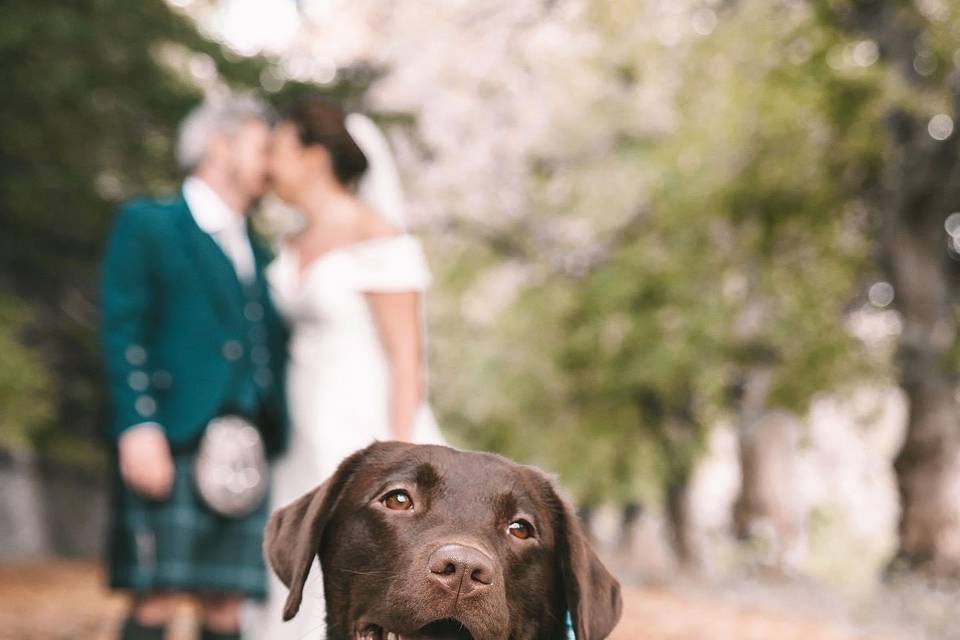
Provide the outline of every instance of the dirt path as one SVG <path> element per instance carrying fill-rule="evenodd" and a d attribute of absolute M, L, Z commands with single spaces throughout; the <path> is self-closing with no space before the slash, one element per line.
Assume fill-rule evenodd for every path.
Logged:
<path fill-rule="evenodd" d="M 126 607 L 125 598 L 105 593 L 100 572 L 93 564 L 59 562 L 0 567 L 0 640 L 112 640 L 112 632 Z M 740 609 L 727 604 L 681 596 L 662 589 L 634 589 L 627 592 L 624 619 L 610 640 L 861 640 L 861 638 L 822 625 L 814 621 Z M 191 610 L 186 604 L 180 612 L 173 635 L 174 640 L 188 640 L 193 623 Z"/>

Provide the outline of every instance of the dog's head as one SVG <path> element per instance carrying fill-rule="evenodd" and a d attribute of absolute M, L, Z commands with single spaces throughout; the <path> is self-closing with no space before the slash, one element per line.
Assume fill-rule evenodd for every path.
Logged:
<path fill-rule="evenodd" d="M 490 454 L 457 451 L 448 447 L 379 442 L 348 457 L 324 484 L 273 515 L 266 530 L 265 551 L 270 564 L 290 591 L 283 617 L 289 619 L 296 615 L 313 558 L 319 555 L 323 572 L 329 640 L 503 640 L 565 639 L 565 616 L 571 614 L 577 640 L 600 640 L 609 634 L 621 615 L 620 587 L 591 550 L 568 503 L 561 498 L 552 482 L 539 471 Z"/>

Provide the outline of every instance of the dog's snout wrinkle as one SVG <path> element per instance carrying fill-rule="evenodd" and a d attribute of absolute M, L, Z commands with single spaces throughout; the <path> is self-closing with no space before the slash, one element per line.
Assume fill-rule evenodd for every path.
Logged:
<path fill-rule="evenodd" d="M 493 561 L 488 555 L 473 547 L 459 544 L 445 544 L 432 552 L 427 562 L 431 578 L 448 590 L 464 596 L 493 584 L 495 577 L 495 569 Z"/>

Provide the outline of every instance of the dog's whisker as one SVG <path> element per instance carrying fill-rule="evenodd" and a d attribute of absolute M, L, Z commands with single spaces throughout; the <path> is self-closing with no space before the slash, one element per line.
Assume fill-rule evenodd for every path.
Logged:
<path fill-rule="evenodd" d="M 300 640 L 308 640 L 309 636 L 315 634 L 319 634 L 322 632 L 325 625 L 322 623 L 306 631 L 306 633 L 301 636 Z"/>
<path fill-rule="evenodd" d="M 390 575 L 390 573 L 385 571 L 367 571 L 353 570 L 345 568 L 338 569 L 342 572 L 358 575 L 376 576 L 395 577 L 397 575 Z"/>

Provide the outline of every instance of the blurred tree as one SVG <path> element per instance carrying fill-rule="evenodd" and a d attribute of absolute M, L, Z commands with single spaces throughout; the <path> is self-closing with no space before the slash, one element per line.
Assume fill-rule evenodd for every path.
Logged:
<path fill-rule="evenodd" d="M 375 91 L 382 104 L 407 108 L 419 117 L 400 149 L 415 211 L 421 215 L 440 283 L 431 299 L 437 406 L 466 442 L 557 468 L 583 502 L 656 500 L 677 506 L 710 425 L 725 417 L 738 424 L 744 449 L 755 446 L 752 433 L 778 408 L 801 413 L 815 393 L 858 381 L 871 365 L 884 372 L 886 353 L 853 337 L 848 320 L 872 312 L 861 292 L 885 270 L 896 291 L 896 306 L 903 315 L 899 372 L 912 404 L 910 434 L 897 465 L 904 502 L 903 555 L 911 564 L 954 567 L 959 512 L 949 490 L 956 467 L 955 390 L 959 349 L 955 334 L 955 276 L 960 220 L 946 217 L 956 206 L 956 3 L 951 1 L 815 0 L 619 2 L 572 0 L 538 3 L 355 0 L 349 10 L 380 25 L 376 58 L 390 69 Z M 768 476 L 745 466 L 746 489 L 737 514 L 744 534 L 768 507 L 753 499 Z M 682 530 L 682 509 L 671 509 Z"/>
<path fill-rule="evenodd" d="M 49 375 L 43 362 L 37 353 L 22 345 L 24 327 L 28 321 L 25 312 L 5 297 L 0 297 L 0 351 L 3 355 L 3 365 L 0 370 L 0 448 L 17 450 L 27 448 L 42 430 L 49 427 L 53 409 Z"/>
<path fill-rule="evenodd" d="M 179 119 L 209 91 L 228 84 L 238 89 L 257 91 L 270 62 L 262 58 L 244 58 L 199 33 L 195 23 L 163 1 L 83 0 L 64 2 L 15 0 L 4 4 L 0 31 L 0 84 L 4 91 L 0 115 L 0 294 L 25 311 L 13 319 L 0 314 L 0 336 L 23 336 L 19 323 L 28 320 L 30 357 L 46 367 L 51 395 L 36 397 L 36 403 L 55 402 L 55 413 L 39 411 L 32 421 L 48 416 L 58 428 L 33 431 L 32 445 L 49 446 L 67 434 L 88 442 L 101 426 L 101 385 L 95 333 L 97 312 L 96 271 L 100 253 L 116 204 L 132 195 L 172 193 L 178 181 L 172 150 Z M 354 93 L 369 80 L 346 74 L 346 80 L 325 89 L 339 98 Z M 0 358 L 0 378 L 18 375 L 21 357 Z M 313 88 L 290 81 L 275 98 L 282 102 Z"/>
<path fill-rule="evenodd" d="M 726 291 L 732 320 L 726 328 L 726 404 L 739 431 L 742 487 L 734 515 L 738 535 L 748 539 L 765 530 L 783 539 L 764 541 L 786 553 L 803 526 L 795 516 L 798 497 L 789 476 L 796 450 L 796 420 L 787 418 L 780 409 L 801 415 L 816 392 L 838 391 L 872 373 L 865 347 L 847 328 L 849 315 L 861 300 L 860 283 L 868 268 L 869 230 L 860 197 L 875 151 L 871 131 L 853 118 L 875 94 L 869 72 L 844 79 L 836 91 L 843 108 L 824 98 L 824 87 L 835 81 L 826 59 L 825 35 L 809 7 L 800 3 L 741 2 L 718 11 L 715 29 L 697 46 L 686 74 L 689 80 L 681 129 L 700 127 L 706 133 L 689 141 L 703 159 L 697 172 L 716 176 L 700 209 L 714 206 L 714 216 L 730 225 L 726 269 L 714 278 Z"/>
<path fill-rule="evenodd" d="M 61 429 L 44 433 L 90 436 L 99 430 L 99 369 L 95 339 L 96 313 L 95 269 L 115 204 L 135 193 L 172 191 L 176 177 L 170 150 L 177 121 L 201 96 L 196 77 L 215 74 L 219 67 L 232 79 L 252 86 L 258 75 L 258 62 L 227 62 L 221 46 L 200 36 L 190 21 L 172 11 L 162 0 L 150 0 L 133 5 L 117 0 L 86 0 L 79 2 L 6 2 L 0 30 L 0 81 L 6 95 L 0 107 L 0 217 L 4 233 L 0 234 L 0 289 L 34 310 L 30 334 L 30 346 L 40 352 L 52 378 Z M 11 360 L 3 360 L 0 367 L 13 366 Z"/>
<path fill-rule="evenodd" d="M 960 222 L 950 214 L 960 208 L 960 137 L 954 132 L 960 113 L 960 59 L 956 45 L 960 24 L 960 6 L 954 2 L 903 2 L 852 0 L 844 2 L 816 2 L 821 20 L 836 31 L 836 55 L 848 55 L 864 49 L 880 61 L 885 74 L 880 83 L 882 98 L 871 112 L 859 114 L 870 121 L 883 152 L 880 170 L 868 193 L 876 215 L 879 258 L 895 290 L 895 304 L 904 319 L 897 360 L 900 382 L 910 403 L 907 437 L 895 463 L 902 504 L 899 554 L 893 567 L 917 568 L 933 576 L 960 577 L 960 506 L 955 489 L 960 481 L 957 391 L 960 348 L 956 323 L 959 296 Z"/>
<path fill-rule="evenodd" d="M 815 393 L 834 389 L 868 371 L 862 345 L 845 327 L 848 311 L 855 307 L 869 247 L 865 215 L 856 197 L 873 153 L 869 128 L 852 117 L 873 97 L 869 74 L 845 80 L 830 94 L 824 89 L 834 76 L 826 64 L 824 31 L 807 4 L 755 1 L 711 9 L 697 3 L 587 3 L 584 12 L 548 16 L 568 29 L 589 28 L 594 44 L 554 67 L 536 59 L 539 86 L 564 100 L 539 114 L 542 136 L 526 150 L 525 212 L 520 216 L 491 211 L 481 223 L 467 209 L 453 228 L 461 231 L 454 269 L 450 272 L 449 291 L 460 292 L 447 313 L 480 323 L 461 332 L 447 325 L 435 349 L 443 369 L 444 351 L 453 348 L 458 383 L 445 387 L 440 404 L 471 444 L 496 448 L 558 470 L 583 504 L 662 501 L 674 525 L 677 554 L 696 564 L 697 548 L 687 528 L 686 489 L 710 428 L 724 417 L 735 417 L 745 435 L 765 412 L 778 407 L 801 412 Z M 731 389 L 751 386 L 757 377 L 767 379 L 755 416 L 746 415 Z M 766 482 L 764 475 L 746 472 L 747 481 Z M 454 341 L 473 345 L 466 353 Z"/>

